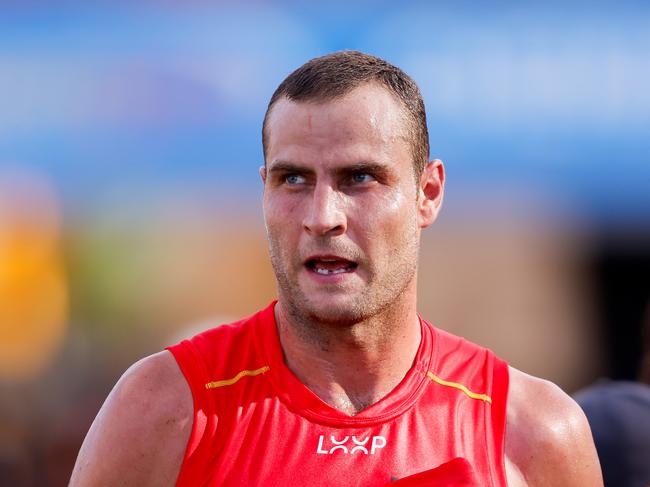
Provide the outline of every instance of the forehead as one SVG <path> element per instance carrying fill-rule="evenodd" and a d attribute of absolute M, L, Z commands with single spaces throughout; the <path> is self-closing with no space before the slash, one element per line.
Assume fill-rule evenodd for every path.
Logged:
<path fill-rule="evenodd" d="M 325 156 L 343 155 L 347 152 L 351 152 L 350 156 L 365 157 L 364 152 L 373 152 L 376 157 L 382 152 L 400 150 L 407 146 L 408 142 L 404 110 L 400 102 L 383 87 L 373 84 L 366 84 L 353 90 L 340 98 L 323 102 L 295 102 L 285 98 L 278 101 L 272 109 L 267 122 L 267 163 L 279 158 L 285 159 L 292 155 L 285 152 L 302 152 L 321 153 Z"/>

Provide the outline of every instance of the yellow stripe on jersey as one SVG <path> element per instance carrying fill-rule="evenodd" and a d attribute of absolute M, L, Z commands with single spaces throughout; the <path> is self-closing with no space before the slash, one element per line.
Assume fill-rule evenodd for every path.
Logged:
<path fill-rule="evenodd" d="M 205 389 L 212 389 L 232 385 L 239 381 L 242 377 L 247 376 L 256 376 L 265 373 L 270 370 L 270 366 L 264 366 L 260 368 L 253 370 L 243 370 L 238 373 L 231 379 L 210 382 L 205 384 Z"/>
<path fill-rule="evenodd" d="M 484 401 L 490 404 L 492 403 L 492 399 L 489 395 L 485 394 L 476 393 L 469 390 L 465 385 L 458 383 L 444 380 L 432 373 L 433 372 L 427 371 L 427 376 L 434 382 L 444 386 L 455 388 L 461 391 L 471 398 Z"/>

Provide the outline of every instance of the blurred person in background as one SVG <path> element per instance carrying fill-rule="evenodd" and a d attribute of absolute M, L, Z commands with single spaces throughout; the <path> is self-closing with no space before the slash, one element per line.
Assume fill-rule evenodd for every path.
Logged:
<path fill-rule="evenodd" d="M 605 485 L 609 487 L 650 487 L 650 300 L 648 298 L 643 326 L 642 338 L 643 348 L 638 381 L 610 380 L 601 380 L 589 387 L 575 394 L 575 398 L 585 412 L 589 421 L 602 468 Z"/>
<path fill-rule="evenodd" d="M 259 170 L 264 184 L 263 206 L 271 259 L 278 287 L 278 300 L 263 310 L 236 323 L 217 327 L 139 361 L 124 374 L 102 407 L 81 448 L 70 485 L 286 485 L 294 483 L 334 485 L 468 485 L 521 486 L 602 485 L 600 468 L 586 418 L 575 402 L 553 384 L 518 371 L 486 349 L 433 327 L 417 314 L 417 261 L 421 231 L 435 221 L 443 201 L 444 169 L 441 160 L 430 160 L 424 102 L 413 80 L 396 67 L 376 57 L 350 50 L 314 58 L 286 78 L 272 96 L 263 125 L 264 166 Z"/>

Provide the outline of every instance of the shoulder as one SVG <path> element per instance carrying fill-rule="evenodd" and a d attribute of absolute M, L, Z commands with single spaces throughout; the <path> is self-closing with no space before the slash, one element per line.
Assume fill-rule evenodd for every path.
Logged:
<path fill-rule="evenodd" d="M 119 485 L 174 485 L 180 469 L 192 426 L 193 416 L 193 402 L 190 389 L 173 356 L 167 350 L 142 359 L 127 370 L 110 393 L 92 425 L 81 448 L 73 473 L 70 485 L 114 485 L 119 480 Z"/>
<path fill-rule="evenodd" d="M 175 359 L 169 351 L 163 351 L 144 358 L 133 365 L 124 373 L 107 399 L 107 403 L 115 402 L 115 406 L 126 413 L 142 413 L 146 412 L 154 419 L 166 419 L 170 417 L 175 418 L 189 414 L 193 416 L 193 404 L 190 389 Z"/>
<path fill-rule="evenodd" d="M 556 385 L 548 381 L 528 375 L 510 366 L 510 381 L 508 397 L 506 436 L 506 463 L 509 479 L 516 479 L 510 484 L 527 486 L 548 485 L 560 486 L 581 485 L 597 486 L 602 484 L 600 466 L 587 420 L 580 407 Z"/>

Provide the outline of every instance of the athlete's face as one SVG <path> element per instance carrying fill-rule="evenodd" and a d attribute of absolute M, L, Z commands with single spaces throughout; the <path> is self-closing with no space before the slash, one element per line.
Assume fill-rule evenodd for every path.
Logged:
<path fill-rule="evenodd" d="M 279 298 L 291 312 L 306 318 L 332 323 L 351 324 L 370 317 L 385 309 L 406 293 L 415 293 L 417 258 L 421 229 L 434 222 L 442 197 L 443 171 L 439 160 L 426 167 L 419 184 L 415 184 L 410 144 L 406 136 L 405 117 L 398 102 L 385 89 L 369 83 L 354 90 L 342 98 L 324 103 L 298 103 L 283 99 L 274 106 L 267 124 L 268 141 L 265 167 L 260 170 L 265 184 L 263 206 L 272 263 L 278 283 Z"/>

